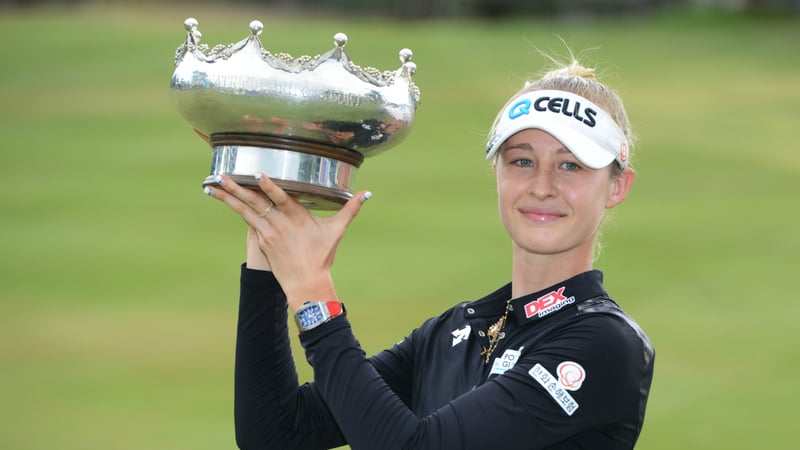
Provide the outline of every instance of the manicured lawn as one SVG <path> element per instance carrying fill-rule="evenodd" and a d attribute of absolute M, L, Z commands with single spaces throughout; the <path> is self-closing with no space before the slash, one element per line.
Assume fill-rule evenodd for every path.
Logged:
<path fill-rule="evenodd" d="M 485 136 L 497 110 L 525 79 L 548 67 L 534 46 L 548 53 L 565 54 L 559 36 L 577 52 L 595 48 L 582 59 L 600 68 L 601 78 L 621 92 L 639 138 L 635 189 L 604 230 L 604 251 L 596 266 L 605 271 L 608 290 L 644 327 L 657 347 L 656 375 L 639 449 L 794 449 L 794 400 L 800 397 L 800 332 L 794 322 L 800 311 L 795 290 L 799 243 L 800 155 L 797 145 L 800 66 L 800 23 L 689 15 L 595 22 L 524 20 L 490 23 L 472 21 L 418 22 L 273 15 L 268 10 L 173 6 L 167 7 L 4 10 L 0 18 L 0 139 L 4 186 L 0 193 L 0 448 L 20 450 L 234 449 L 232 409 L 233 354 L 239 266 L 243 258 L 245 225 L 224 207 L 203 195 L 200 183 L 210 167 L 210 151 L 173 109 L 168 88 L 175 48 L 184 38 L 183 19 L 197 16 L 206 44 L 229 43 L 245 37 L 252 18 L 264 21 L 263 43 L 269 50 L 314 55 L 332 48 L 332 35 L 341 30 L 349 35 L 348 52 L 358 65 L 395 69 L 399 48 L 413 48 L 422 100 L 413 134 L 400 146 L 364 163 L 356 184 L 376 194 L 353 224 L 339 250 L 334 274 L 359 339 L 370 355 L 392 344 L 423 321 L 458 301 L 477 298 L 509 280 L 510 245 L 497 216 L 493 177 L 482 155 Z M 301 353 L 297 353 L 302 378 L 311 377 Z"/>

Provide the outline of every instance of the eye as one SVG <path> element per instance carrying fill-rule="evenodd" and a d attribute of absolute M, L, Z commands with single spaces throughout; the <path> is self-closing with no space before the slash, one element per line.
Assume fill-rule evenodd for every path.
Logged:
<path fill-rule="evenodd" d="M 533 166 L 533 162 L 529 159 L 522 158 L 520 159 L 515 160 L 511 163 L 513 164 L 520 167 L 531 167 Z"/>
<path fill-rule="evenodd" d="M 566 161 L 561 164 L 561 168 L 567 171 L 572 172 L 580 170 L 582 167 L 578 164 L 574 162 L 568 161 Z"/>

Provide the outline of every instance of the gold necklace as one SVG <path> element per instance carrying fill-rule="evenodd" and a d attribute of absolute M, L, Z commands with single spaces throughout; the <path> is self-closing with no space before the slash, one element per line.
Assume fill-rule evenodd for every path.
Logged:
<path fill-rule="evenodd" d="M 509 299 L 504 313 L 497 322 L 490 326 L 487 331 L 487 334 L 489 338 L 489 347 L 484 347 L 480 355 L 485 357 L 485 364 L 489 363 L 492 353 L 494 352 L 502 337 L 501 337 L 510 308 L 510 299 Z"/>

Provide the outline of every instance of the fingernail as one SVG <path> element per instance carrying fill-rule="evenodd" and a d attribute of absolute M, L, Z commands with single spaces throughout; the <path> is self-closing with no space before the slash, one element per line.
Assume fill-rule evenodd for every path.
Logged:
<path fill-rule="evenodd" d="M 218 184 L 222 185 L 224 182 L 224 181 L 221 175 L 216 175 L 214 179 L 214 181 Z"/>
<path fill-rule="evenodd" d="M 255 179 L 260 182 L 262 179 L 263 178 L 261 173 L 256 173 L 254 176 Z"/>
<path fill-rule="evenodd" d="M 361 201 L 362 203 L 367 201 L 370 197 L 371 199 L 372 194 L 370 191 L 366 191 L 361 197 Z"/>
<path fill-rule="evenodd" d="M 212 191 L 209 187 L 205 187 L 204 190 L 204 192 L 205 194 L 210 196 L 214 194 L 213 193 Z"/>

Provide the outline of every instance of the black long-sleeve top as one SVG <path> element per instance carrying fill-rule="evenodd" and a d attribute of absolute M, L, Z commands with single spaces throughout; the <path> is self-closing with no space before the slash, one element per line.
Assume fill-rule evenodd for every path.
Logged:
<path fill-rule="evenodd" d="M 488 364 L 480 351 L 489 344 L 486 330 L 503 315 L 512 291 L 509 284 L 477 301 L 460 303 L 436 318 L 431 318 L 396 345 L 368 359 L 354 336 L 346 316 L 340 316 L 301 335 L 301 342 L 314 372 L 314 382 L 299 386 L 289 342 L 286 298 L 272 274 L 242 268 L 235 376 L 235 419 L 237 444 L 243 449 L 324 449 L 349 444 L 353 450 L 428 449 L 633 449 L 642 425 L 653 372 L 654 350 L 644 332 L 603 290 L 601 271 L 585 272 L 545 290 L 511 300 L 503 337 Z"/>

